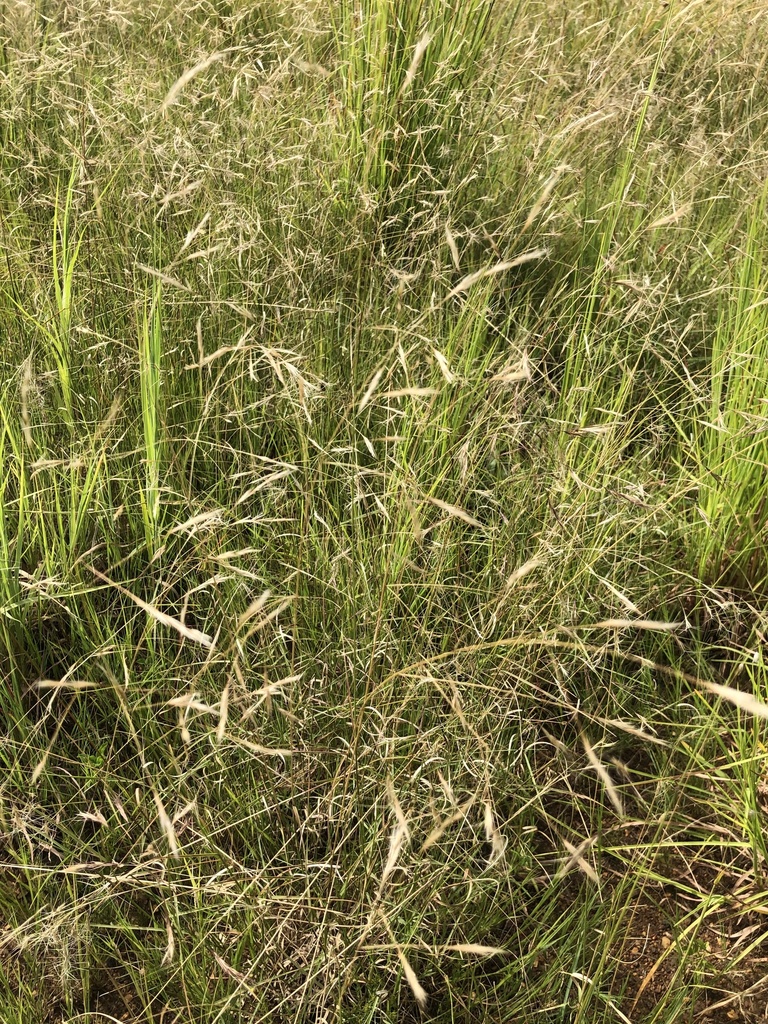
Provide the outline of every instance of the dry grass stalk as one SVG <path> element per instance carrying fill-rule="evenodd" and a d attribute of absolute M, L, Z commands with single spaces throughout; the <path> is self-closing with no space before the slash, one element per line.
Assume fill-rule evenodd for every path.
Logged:
<path fill-rule="evenodd" d="M 622 800 L 616 787 L 607 770 L 600 760 L 584 734 L 581 735 L 582 744 L 589 760 L 603 783 L 610 800 L 620 818 L 624 817 L 624 809 Z"/>
<path fill-rule="evenodd" d="M 488 278 L 493 277 L 531 261 L 543 258 L 547 255 L 547 250 L 542 248 L 525 253 L 511 260 L 501 262 L 493 266 L 472 273 L 464 277 L 447 295 L 447 299 L 451 299 L 462 293 L 467 291 L 477 283 Z"/>

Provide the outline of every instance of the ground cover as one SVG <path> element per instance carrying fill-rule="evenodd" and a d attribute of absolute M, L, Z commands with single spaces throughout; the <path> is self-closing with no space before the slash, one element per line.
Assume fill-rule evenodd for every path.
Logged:
<path fill-rule="evenodd" d="M 488 1021 L 658 1024 L 764 1020 L 768 1000 L 766 671 L 768 345 L 766 16 L 761 3 L 493 3 L 489 0 L 291 0 L 287 3 L 43 0 L 2 6 L 0 153 L 0 1018 L 7 1024 Z"/>

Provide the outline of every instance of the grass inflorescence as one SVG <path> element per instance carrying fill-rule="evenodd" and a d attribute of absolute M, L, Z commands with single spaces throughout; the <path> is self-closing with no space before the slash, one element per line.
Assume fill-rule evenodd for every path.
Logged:
<path fill-rule="evenodd" d="M 3 6 L 0 54 L 0 680 L 0 1018 L 9 1024 L 296 1022 L 677 1022 L 763 1019 L 766 925 L 768 491 L 768 264 L 765 235 L 768 109 L 763 12 L 751 2 L 559 6 L 549 0 L 307 0 L 101 6 L 79 0 Z"/>

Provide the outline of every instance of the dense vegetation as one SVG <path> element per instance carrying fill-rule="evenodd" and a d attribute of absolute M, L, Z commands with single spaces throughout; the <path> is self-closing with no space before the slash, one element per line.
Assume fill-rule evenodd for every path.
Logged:
<path fill-rule="evenodd" d="M 158 0 L 39 0 L 3 4 L 0 58 L 0 702 L 0 1019 L 8 1024 L 147 1024 L 467 1022 L 678 1022 L 764 1019 L 767 897 L 766 598 L 768 591 L 768 85 L 765 6 L 757 3 L 447 0 L 210 0 L 188 5 Z"/>

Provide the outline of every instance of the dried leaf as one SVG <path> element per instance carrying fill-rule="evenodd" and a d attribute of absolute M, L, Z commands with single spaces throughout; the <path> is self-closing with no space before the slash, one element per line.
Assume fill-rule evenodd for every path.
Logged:
<path fill-rule="evenodd" d="M 397 953 L 403 969 L 404 974 L 414 996 L 421 1007 L 425 1007 L 428 999 L 427 994 L 421 985 L 402 948 L 398 946 Z"/>
<path fill-rule="evenodd" d="M 243 638 L 243 642 L 247 640 L 257 632 L 261 630 L 270 622 L 277 618 L 293 601 L 293 597 L 289 597 L 284 600 L 268 614 L 253 624 L 248 630 Z"/>
<path fill-rule="evenodd" d="M 413 56 L 398 94 L 398 98 L 404 96 L 410 89 L 414 80 L 426 50 L 433 38 L 427 30 L 416 43 Z"/>
<path fill-rule="evenodd" d="M 472 526 L 482 528 L 482 524 L 471 516 L 464 510 L 456 506 L 430 496 L 426 499 L 432 504 L 444 511 L 450 515 L 455 517 Z"/>
<path fill-rule="evenodd" d="M 229 741 L 250 751 L 256 754 L 267 756 L 289 757 L 293 755 L 293 750 L 286 748 L 272 748 L 263 746 L 244 739 L 239 737 L 230 736 L 226 737 Z"/>
<path fill-rule="evenodd" d="M 452 260 L 457 271 L 460 269 L 460 263 L 459 254 L 455 239 L 451 231 L 448 223 L 445 224 L 445 236 L 451 254 Z"/>
<path fill-rule="evenodd" d="M 170 287 L 178 289 L 187 292 L 193 291 L 190 287 L 184 284 L 176 278 L 156 269 L 140 263 L 136 263 L 137 268 L 141 270 Z"/>
<path fill-rule="evenodd" d="M 457 810 L 447 817 L 432 830 L 423 844 L 421 848 L 422 853 L 426 851 L 438 841 L 451 825 L 464 818 L 475 800 L 474 795 L 460 805 Z"/>
<path fill-rule="evenodd" d="M 177 838 L 173 824 L 167 812 L 157 791 L 153 791 L 153 795 L 158 815 L 158 819 L 165 833 L 172 855 L 178 859 L 180 854 Z"/>
<path fill-rule="evenodd" d="M 51 680 L 38 680 L 37 685 L 38 689 L 57 690 L 61 690 L 65 689 L 72 690 L 82 690 L 95 688 L 101 685 L 93 681 L 75 680 L 68 680 L 64 679 L 59 681 Z"/>
<path fill-rule="evenodd" d="M 505 585 L 505 590 L 509 590 L 517 582 L 526 575 L 531 572 L 540 567 L 544 564 L 544 560 L 538 556 L 534 556 L 516 569 L 508 578 Z"/>
<path fill-rule="evenodd" d="M 441 372 L 447 383 L 452 384 L 456 382 L 457 378 L 449 366 L 448 361 L 444 354 L 437 349 L 433 349 L 433 353 Z"/>
<path fill-rule="evenodd" d="M 507 366 L 490 378 L 491 382 L 506 384 L 510 384 L 525 380 L 531 380 L 531 371 L 530 362 L 527 353 L 524 353 L 520 362 L 513 366 Z"/>
<path fill-rule="evenodd" d="M 165 952 L 161 961 L 161 966 L 166 966 L 173 962 L 176 946 L 173 932 L 169 917 L 166 916 L 165 922 L 167 937 L 167 943 Z"/>
<path fill-rule="evenodd" d="M 726 685 L 701 680 L 700 686 L 736 706 L 747 713 L 763 718 L 768 718 L 768 705 L 758 700 L 750 694 Z"/>
<path fill-rule="evenodd" d="M 177 99 L 184 87 L 198 75 L 204 71 L 213 64 L 224 58 L 226 51 L 222 52 L 215 52 L 194 66 L 183 73 L 172 85 L 159 109 L 159 113 L 164 113 Z"/>
<path fill-rule="evenodd" d="M 623 804 L 617 789 L 607 770 L 598 757 L 585 735 L 582 734 L 581 739 L 588 758 L 603 783 L 610 800 L 619 816 L 623 818 L 624 814 Z"/>
<path fill-rule="evenodd" d="M 220 744 L 224 737 L 227 723 L 230 685 L 229 679 L 225 685 L 221 696 L 219 710 L 219 721 L 217 726 L 216 737 L 217 742 Z"/>
<path fill-rule="evenodd" d="M 392 782 L 388 778 L 387 783 L 387 791 L 390 803 L 396 818 L 396 825 L 391 836 L 388 855 L 382 874 L 381 882 L 383 884 L 396 867 L 402 849 L 410 834 L 407 820 L 395 792 Z"/>
<path fill-rule="evenodd" d="M 92 812 L 87 812 L 83 811 L 78 813 L 76 816 L 84 820 L 93 822 L 105 826 L 108 824 L 107 820 L 100 811 Z"/>
<path fill-rule="evenodd" d="M 499 263 L 491 267 L 477 271 L 466 276 L 449 292 L 447 299 L 450 299 L 470 289 L 473 285 L 486 278 L 500 274 L 523 264 L 543 257 L 547 255 L 547 250 L 542 248 L 525 253 L 512 260 Z"/>
<path fill-rule="evenodd" d="M 507 844 L 506 840 L 501 834 L 495 822 L 495 818 L 493 812 L 490 802 L 486 802 L 484 806 L 484 823 L 486 839 L 491 846 L 491 854 L 488 860 L 488 865 L 490 866 L 496 863 L 503 857 Z"/>
<path fill-rule="evenodd" d="M 170 627 L 176 631 L 183 637 L 210 649 L 214 647 L 214 639 L 198 630 L 189 628 L 179 620 L 163 612 L 149 604 L 120 585 L 111 580 L 92 566 L 90 566 L 91 571 L 98 577 L 121 593 L 132 601 L 158 623 Z"/>
<path fill-rule="evenodd" d="M 648 226 L 647 230 L 652 230 L 673 224 L 688 214 L 694 205 L 689 201 L 679 207 L 671 213 L 654 221 Z"/>
<path fill-rule="evenodd" d="M 32 366 L 32 357 L 31 354 L 24 360 L 24 367 L 21 385 L 21 419 L 22 431 L 25 442 L 28 448 L 32 449 L 34 445 L 29 410 L 29 397 L 33 390 L 34 386 L 34 382 Z"/>
<path fill-rule="evenodd" d="M 423 1008 L 427 1002 L 427 994 L 419 982 L 415 972 L 411 966 L 406 956 L 402 947 L 396 940 L 390 926 L 388 919 L 382 910 L 379 910 L 379 916 L 386 929 L 399 958 L 404 974 L 414 996 L 419 1004 Z"/>
<path fill-rule="evenodd" d="M 607 580 L 602 577 L 597 576 L 600 581 L 620 602 L 630 613 L 640 616 L 641 614 L 640 609 L 624 594 L 620 591 Z M 641 619 L 640 621 L 645 621 Z"/>
<path fill-rule="evenodd" d="M 196 799 L 190 801 L 173 815 L 172 822 L 174 826 L 191 812 L 195 810 L 197 806 Z"/>
<path fill-rule="evenodd" d="M 213 954 L 214 959 L 221 969 L 224 975 L 247 987 L 247 976 L 229 965 L 215 950 Z"/>
<path fill-rule="evenodd" d="M 536 219 L 545 205 L 558 181 L 563 172 L 571 169 L 566 165 L 559 165 L 554 171 L 545 184 L 541 194 L 532 207 L 524 224 L 521 230 L 521 234 L 527 230 Z"/>
<path fill-rule="evenodd" d="M 358 406 L 358 414 L 360 414 L 369 403 L 386 370 L 383 366 L 373 375 L 365 392 L 362 397 Z"/>
<path fill-rule="evenodd" d="M 224 517 L 220 509 L 200 513 L 191 517 L 185 521 L 174 526 L 168 532 L 168 536 L 183 532 L 189 532 L 191 536 L 200 529 L 206 527 L 220 527 L 224 522 Z"/>
<path fill-rule="evenodd" d="M 198 700 L 195 693 L 189 693 L 168 700 L 165 705 L 186 710 L 191 710 L 218 716 L 219 712 L 217 708 Z"/>
<path fill-rule="evenodd" d="M 408 387 L 389 391 L 382 393 L 382 399 L 394 399 L 404 397 L 431 397 L 439 393 L 438 389 L 430 387 Z"/>
<path fill-rule="evenodd" d="M 492 946 L 488 946 L 476 943 L 460 943 L 443 945 L 437 947 L 437 952 L 457 952 L 483 956 L 492 956 L 505 954 L 507 951 L 503 948 Z"/>
<path fill-rule="evenodd" d="M 563 839 L 563 844 L 570 854 L 570 857 L 563 862 L 557 872 L 555 878 L 563 878 L 575 865 L 594 882 L 599 885 L 600 879 L 593 867 L 582 855 L 594 844 L 594 838 L 586 838 L 577 848 L 567 840 Z"/>
<path fill-rule="evenodd" d="M 633 628 L 642 630 L 670 632 L 684 627 L 685 623 L 681 622 L 665 622 L 643 619 L 614 619 L 612 618 L 595 623 L 578 627 L 587 629 L 608 628 Z"/>

